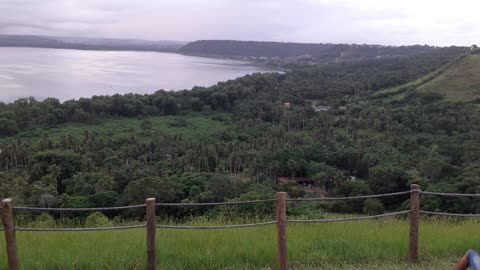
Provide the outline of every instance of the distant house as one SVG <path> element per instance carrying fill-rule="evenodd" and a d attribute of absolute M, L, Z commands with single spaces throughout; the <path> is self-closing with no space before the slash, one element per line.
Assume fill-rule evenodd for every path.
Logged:
<path fill-rule="evenodd" d="M 314 107 L 312 106 L 315 112 L 326 111 L 330 110 L 331 108 L 331 106 L 316 106 Z"/>
<path fill-rule="evenodd" d="M 326 111 L 330 110 L 332 107 L 333 106 L 324 105 L 320 105 L 320 101 L 318 100 L 311 100 L 312 104 L 312 107 L 315 112 Z"/>
<path fill-rule="evenodd" d="M 480 50 L 477 45 L 472 45 L 470 49 L 470 53 L 473 54 L 480 54 Z"/>
<path fill-rule="evenodd" d="M 288 102 L 286 102 L 282 105 L 284 105 L 284 107 L 290 108 L 291 106 L 292 105 Z"/>

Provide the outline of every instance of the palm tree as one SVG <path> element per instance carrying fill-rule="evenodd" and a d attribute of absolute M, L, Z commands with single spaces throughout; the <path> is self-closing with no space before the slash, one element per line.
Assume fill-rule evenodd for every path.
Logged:
<path fill-rule="evenodd" d="M 60 188 L 61 182 L 60 177 L 62 174 L 62 169 L 59 165 L 53 164 L 48 167 L 49 176 L 56 181 L 56 188 L 57 192 L 60 192 Z"/>
<path fill-rule="evenodd" d="M 290 171 L 292 176 L 292 180 L 294 180 L 295 173 L 298 168 L 298 164 L 295 160 L 291 159 L 289 161 L 288 159 L 287 165 Z"/>
<path fill-rule="evenodd" d="M 321 186 L 323 191 L 326 191 L 326 186 L 325 188 L 326 180 L 326 174 L 323 172 L 318 172 L 320 173 L 316 173 L 312 178 L 312 179 L 315 183 L 319 183 Z"/>
<path fill-rule="evenodd" d="M 277 161 L 275 160 L 270 163 L 270 169 L 272 173 L 273 177 L 273 180 L 276 181 L 278 173 L 280 169 L 280 163 Z"/>

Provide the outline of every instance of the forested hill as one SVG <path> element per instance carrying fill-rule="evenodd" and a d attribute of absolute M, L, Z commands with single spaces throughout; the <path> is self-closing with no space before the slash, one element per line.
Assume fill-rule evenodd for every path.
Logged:
<path fill-rule="evenodd" d="M 403 46 L 397 47 L 391 46 L 369 45 L 343 44 L 324 44 L 302 43 L 263 42 L 255 41 L 214 40 L 202 40 L 200 41 L 191 42 L 180 48 L 180 52 L 192 54 L 213 55 L 232 57 L 294 57 L 306 55 L 310 55 L 315 57 L 334 58 L 340 57 L 349 58 L 372 58 L 380 56 L 405 56 L 434 51 L 436 47 L 415 45 L 416 46 Z"/>
<path fill-rule="evenodd" d="M 183 46 L 185 42 L 169 41 L 151 41 L 141 40 L 119 39 L 97 38 L 64 37 L 48 36 L 22 35 L 0 35 L 0 47 L 31 47 L 44 48 L 67 49 L 92 50 L 115 50 L 122 51 L 126 50 L 143 51 L 160 51 L 173 52 L 177 51 L 179 47 Z"/>

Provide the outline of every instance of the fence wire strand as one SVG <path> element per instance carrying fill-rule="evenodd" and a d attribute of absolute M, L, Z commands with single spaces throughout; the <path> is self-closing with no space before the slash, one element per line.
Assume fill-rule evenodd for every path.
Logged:
<path fill-rule="evenodd" d="M 423 214 L 439 216 L 443 216 L 460 217 L 480 217 L 480 214 L 460 214 L 454 213 L 436 212 L 420 210 L 420 213 Z"/>
<path fill-rule="evenodd" d="M 263 203 L 274 202 L 277 200 L 273 199 L 267 199 L 265 200 L 260 200 L 246 201 L 230 202 L 226 202 L 206 203 L 156 203 L 156 206 L 175 206 L 180 207 L 185 206 L 189 207 L 200 206 L 212 206 L 233 205 L 239 205 L 250 204 Z"/>
<path fill-rule="evenodd" d="M 347 218 L 329 219 L 309 220 L 287 220 L 288 223 L 321 223 L 340 222 L 353 221 L 364 220 L 381 218 L 395 216 L 406 214 L 411 212 L 411 210 L 407 210 L 405 211 L 396 212 L 378 215 L 369 216 L 357 217 Z"/>
<path fill-rule="evenodd" d="M 374 198 L 396 196 L 402 195 L 409 194 L 412 192 L 410 191 L 402 191 L 404 192 L 387 193 L 383 194 L 369 195 L 356 196 L 348 197 L 334 197 L 314 198 L 301 198 L 297 199 L 293 198 L 287 199 L 288 202 L 292 202 L 313 201 L 327 201 L 348 200 L 363 199 Z"/>
<path fill-rule="evenodd" d="M 26 211 L 47 212 L 102 212 L 116 210 L 125 210 L 130 209 L 145 208 L 147 204 L 142 204 L 138 205 L 124 206 L 113 207 L 109 207 L 89 208 L 51 208 L 33 207 L 23 206 L 13 207 L 14 210 Z"/>
<path fill-rule="evenodd" d="M 422 194 L 431 195 L 443 196 L 450 197 L 480 197 L 480 194 L 469 194 L 455 193 L 451 193 L 433 192 L 423 191 L 421 192 Z"/>
<path fill-rule="evenodd" d="M 84 228 L 25 228 L 19 227 L 21 228 L 16 228 L 15 227 L 16 231 L 35 232 L 72 232 L 93 231 L 107 231 L 124 230 L 142 228 L 146 228 L 146 224 L 142 225 L 134 225 L 126 226 L 110 227 L 106 227 Z"/>
<path fill-rule="evenodd" d="M 265 226 L 275 224 L 278 222 L 276 221 L 269 221 L 267 222 L 256 223 L 248 224 L 231 225 L 215 226 L 180 226 L 160 225 L 156 225 L 157 228 L 166 229 L 172 229 L 191 230 L 198 230 L 219 229 L 233 229 L 237 228 L 254 227 Z"/>

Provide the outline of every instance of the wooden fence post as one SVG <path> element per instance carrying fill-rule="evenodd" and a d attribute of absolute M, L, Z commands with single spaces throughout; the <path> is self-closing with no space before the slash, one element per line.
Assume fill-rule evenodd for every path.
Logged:
<path fill-rule="evenodd" d="M 156 260 L 155 245 L 156 223 L 156 198 L 148 198 L 146 201 L 146 210 L 147 232 L 147 270 L 156 270 Z"/>
<path fill-rule="evenodd" d="M 2 222 L 5 236 L 8 261 L 8 270 L 20 270 L 19 263 L 17 253 L 17 245 L 16 241 L 15 228 L 13 214 L 13 207 L 11 199 L 3 199 L 2 202 Z"/>
<path fill-rule="evenodd" d="M 412 183 L 411 188 L 411 195 L 410 201 L 411 205 L 410 222 L 410 226 L 409 249 L 409 260 L 412 262 L 417 262 L 419 253 L 418 247 L 419 239 L 418 240 L 419 235 L 419 231 L 420 211 L 419 213 L 420 205 L 420 186 Z"/>
<path fill-rule="evenodd" d="M 286 227 L 287 223 L 286 208 L 286 192 L 276 192 L 276 202 L 277 224 L 277 228 L 278 262 L 278 269 L 283 270 L 287 270 L 287 248 Z"/>

